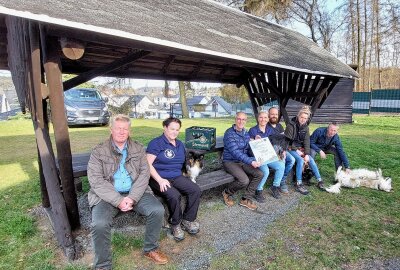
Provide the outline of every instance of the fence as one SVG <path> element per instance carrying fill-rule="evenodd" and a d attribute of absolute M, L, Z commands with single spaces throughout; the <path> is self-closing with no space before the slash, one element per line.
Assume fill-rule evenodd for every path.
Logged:
<path fill-rule="evenodd" d="M 365 114 L 372 113 L 400 113 L 400 89 L 376 89 L 369 92 L 353 92 L 353 101 L 352 105 L 353 109 L 352 112 L 355 113 Z"/>

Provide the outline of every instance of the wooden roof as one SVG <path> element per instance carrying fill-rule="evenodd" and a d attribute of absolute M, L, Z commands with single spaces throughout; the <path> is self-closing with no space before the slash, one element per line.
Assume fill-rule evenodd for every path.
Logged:
<path fill-rule="evenodd" d="M 160 0 L 142 1 L 138 0 L 114 1 L 89 0 L 85 1 L 72 0 L 68 1 L 28 0 L 16 1 L 0 0 L 0 69 L 8 69 L 7 60 L 5 16 L 10 15 L 38 21 L 50 36 L 76 39 L 85 43 L 85 54 L 78 60 L 71 60 L 65 57 L 61 58 L 63 73 L 80 74 L 103 66 L 130 55 L 134 61 L 108 72 L 107 76 L 154 79 L 182 80 L 233 83 L 240 83 L 242 73 L 249 69 L 255 69 L 259 71 L 285 71 L 303 74 L 353 78 L 359 76 L 355 71 L 301 34 L 278 25 L 211 1 L 201 0 L 197 1 L 187 0 Z"/>

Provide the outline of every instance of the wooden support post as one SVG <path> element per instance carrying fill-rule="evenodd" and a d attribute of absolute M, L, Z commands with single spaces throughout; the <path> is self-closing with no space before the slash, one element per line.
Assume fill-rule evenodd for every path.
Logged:
<path fill-rule="evenodd" d="M 68 259 L 73 260 L 75 257 L 75 248 L 64 200 L 61 193 L 54 156 L 48 129 L 46 124 L 47 120 L 46 110 L 43 110 L 43 104 L 47 104 L 42 99 L 41 89 L 42 71 L 41 67 L 39 41 L 39 33 L 37 25 L 32 21 L 30 26 L 25 28 L 27 33 L 29 30 L 29 44 L 26 44 L 26 57 L 28 60 L 26 64 L 26 72 L 29 79 L 28 90 L 28 95 L 31 106 L 31 110 L 39 156 L 46 188 L 48 197 L 49 204 L 51 207 L 51 214 L 50 218 L 59 244 L 62 246 L 64 253 Z M 29 23 L 25 22 L 26 26 Z"/>
<path fill-rule="evenodd" d="M 52 120 L 56 144 L 57 156 L 59 163 L 61 183 L 65 202 L 69 219 L 72 229 L 77 229 L 80 225 L 78 208 L 73 175 L 72 163 L 72 159 L 68 129 L 64 106 L 63 88 L 62 81 L 62 76 L 60 68 L 60 49 L 59 44 L 56 39 L 51 39 L 45 36 L 41 39 L 46 43 L 41 45 L 44 49 L 44 64 L 49 92 L 49 96 Z M 42 31 L 40 35 L 46 35 Z"/>

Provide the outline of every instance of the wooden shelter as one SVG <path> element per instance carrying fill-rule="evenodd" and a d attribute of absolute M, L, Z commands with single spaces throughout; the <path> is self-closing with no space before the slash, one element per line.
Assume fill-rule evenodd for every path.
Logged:
<path fill-rule="evenodd" d="M 98 76 L 178 80 L 204 82 L 219 82 L 246 86 L 255 114 L 261 105 L 277 99 L 284 118 L 288 120 L 285 108 L 290 99 L 310 105 L 314 111 L 323 103 L 340 78 L 354 79 L 359 74 L 299 33 L 209 0 L 152 0 L 148 1 L 132 0 L 110 1 L 91 0 L 83 1 L 28 0 L 18 1 L 0 0 L 0 69 L 10 69 L 22 110 L 26 108 L 31 113 L 37 141 L 43 206 L 49 211 L 58 241 L 70 260 L 75 256 L 74 242 L 72 231 L 80 225 L 72 174 L 71 154 L 67 123 L 63 102 L 63 91 L 71 88 Z M 60 169 L 58 174 L 48 130 L 47 101 L 51 107 L 57 153 Z M 77 74 L 75 78 L 62 82 L 62 73 Z"/>

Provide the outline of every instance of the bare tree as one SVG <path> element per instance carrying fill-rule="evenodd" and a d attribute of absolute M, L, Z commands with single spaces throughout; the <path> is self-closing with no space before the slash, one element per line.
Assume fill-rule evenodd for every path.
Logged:
<path fill-rule="evenodd" d="M 188 109 L 186 97 L 186 89 L 185 82 L 183 81 L 179 81 L 178 86 L 179 84 L 180 100 L 181 100 L 182 116 L 184 118 L 189 118 L 189 114 Z"/>

